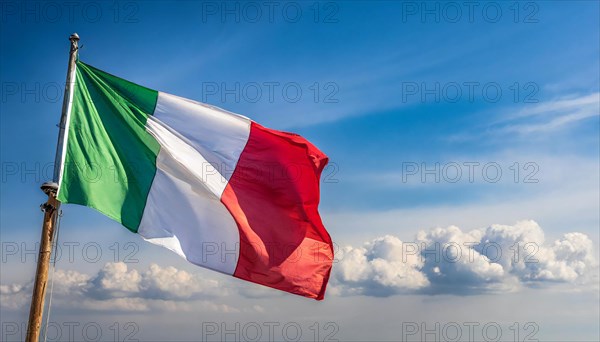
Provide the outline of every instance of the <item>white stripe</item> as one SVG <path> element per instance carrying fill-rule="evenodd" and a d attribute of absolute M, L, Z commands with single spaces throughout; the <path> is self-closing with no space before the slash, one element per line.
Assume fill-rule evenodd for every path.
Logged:
<path fill-rule="evenodd" d="M 157 119 L 150 117 L 147 121 L 146 128 L 156 139 L 161 146 L 161 151 L 170 155 L 171 159 L 171 163 L 176 164 L 180 168 L 188 173 L 188 177 L 197 179 L 194 181 L 202 187 L 216 195 L 219 199 L 227 184 L 227 181 L 215 167 L 198 151 L 184 140 L 185 138 Z M 175 164 L 169 167 L 176 168 Z M 157 168 L 160 164 L 157 160 Z"/>
<path fill-rule="evenodd" d="M 215 195 L 204 187 L 200 179 L 196 178 L 180 166 L 168 152 L 161 150 L 157 158 L 157 172 L 148 196 L 145 210 L 138 230 L 139 234 L 150 242 L 168 248 L 193 263 L 208 268 L 228 274 L 234 273 L 238 257 L 239 235 L 237 225 L 230 213 Z M 236 252 L 227 254 L 231 249 Z"/>
<path fill-rule="evenodd" d="M 248 139 L 250 128 L 249 119 L 192 101 L 160 92 L 154 115 L 148 118 L 146 128 L 157 140 L 161 146 L 156 163 L 157 171 L 150 190 L 138 233 L 150 242 L 166 247 L 195 264 L 228 274 L 234 273 L 239 255 L 239 233 L 235 220 L 220 200 L 222 194 Z"/>
<path fill-rule="evenodd" d="M 70 84 L 69 96 L 69 100 L 65 117 L 65 122 L 63 143 L 61 153 L 61 157 L 59 175 L 58 180 L 56 180 L 58 185 L 57 196 L 59 195 L 64 171 L 64 166 L 69 135 L 70 119 L 72 109 L 75 84 L 76 75 L 77 71 L 77 65 L 76 62 L 71 75 Z"/>
<path fill-rule="evenodd" d="M 213 165 L 226 180 L 230 178 L 248 139 L 250 131 L 250 120 L 242 116 L 228 112 L 219 108 L 210 106 L 202 103 L 160 92 L 155 111 L 151 119 L 158 121 L 176 135 L 181 140 L 201 154 L 205 160 Z"/>

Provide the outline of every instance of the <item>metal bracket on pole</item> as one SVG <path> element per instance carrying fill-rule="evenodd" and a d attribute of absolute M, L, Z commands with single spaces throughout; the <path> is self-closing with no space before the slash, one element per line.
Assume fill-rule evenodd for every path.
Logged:
<path fill-rule="evenodd" d="M 46 182 L 42 184 L 41 188 L 44 193 L 48 196 L 51 196 L 56 197 L 56 194 L 58 190 L 58 184 L 54 182 Z M 40 208 L 42 212 L 51 212 L 57 209 L 56 207 L 52 205 L 48 202 L 47 202 L 40 205 Z"/>
<path fill-rule="evenodd" d="M 50 193 L 52 193 L 56 194 L 58 190 L 58 184 L 55 182 L 46 182 L 41 185 L 42 192 L 43 191 L 46 195 L 50 195 Z"/>

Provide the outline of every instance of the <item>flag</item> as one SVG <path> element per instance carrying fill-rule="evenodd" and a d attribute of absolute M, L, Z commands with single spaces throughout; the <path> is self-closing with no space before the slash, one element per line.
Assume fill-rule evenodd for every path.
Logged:
<path fill-rule="evenodd" d="M 67 114 L 57 198 L 62 202 L 78 204 L 94 208 L 150 242 L 168 248 L 194 264 L 248 281 L 319 300 L 323 299 L 333 260 L 332 241 L 318 214 L 320 174 L 328 162 L 327 156 L 301 136 L 267 128 L 245 117 L 202 103 L 146 88 L 77 61 L 72 98 Z"/>

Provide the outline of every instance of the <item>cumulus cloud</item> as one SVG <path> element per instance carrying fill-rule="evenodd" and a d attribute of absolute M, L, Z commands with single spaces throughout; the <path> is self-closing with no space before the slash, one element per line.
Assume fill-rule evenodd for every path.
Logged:
<path fill-rule="evenodd" d="M 30 284 L 25 285 L 19 284 L 11 284 L 9 285 L 0 285 L 0 302 L 3 308 L 10 309 L 16 309 L 20 308 L 24 306 L 29 302 L 32 288 Z"/>
<path fill-rule="evenodd" d="M 598 264 L 593 243 L 587 235 L 575 232 L 568 233 L 554 241 L 546 241 L 544 231 L 535 221 L 527 220 L 511 225 L 494 225 L 484 228 L 465 231 L 456 226 L 419 231 L 412 241 L 402 241 L 397 237 L 388 235 L 369 241 L 358 247 L 346 246 L 337 251 L 328 291 L 329 295 L 362 295 L 383 297 L 399 294 L 449 294 L 466 295 L 515 291 L 524 286 L 537 287 L 559 283 L 598 287 Z M 198 308 L 218 312 L 238 312 L 242 310 L 223 304 L 217 304 L 210 300 L 234 292 L 240 296 L 254 299 L 279 296 L 283 293 L 257 285 L 248 283 L 226 286 L 222 282 L 172 267 L 164 267 L 154 264 L 142 271 L 129 267 L 125 262 L 108 263 L 94 275 L 58 269 L 54 274 L 54 298 L 57 305 L 104 311 L 190 311 Z M 0 285 L 0 300 L 3 309 L 21 309 L 28 305 L 32 290 L 32 283 Z M 259 312 L 264 308 L 257 306 L 248 310 Z"/>
<path fill-rule="evenodd" d="M 575 282 L 583 278 L 586 272 L 592 268 L 596 263 L 593 253 L 592 241 L 584 234 L 578 233 L 567 233 L 560 239 L 551 244 L 546 244 L 544 232 L 535 221 L 522 221 L 513 226 L 493 225 L 485 230 L 481 244 L 476 247 L 481 249 L 484 244 L 496 243 L 504 253 L 498 256 L 486 255 L 496 260 L 504 268 L 524 282 L 548 281 L 569 282 Z"/>
<path fill-rule="evenodd" d="M 552 243 L 547 243 L 542 229 L 534 220 L 518 222 L 514 225 L 496 225 L 466 232 L 455 226 L 418 232 L 413 242 L 404 242 L 393 236 L 386 236 L 366 243 L 361 247 L 345 247 L 337 254 L 332 277 L 332 293 L 344 295 L 358 294 L 376 296 L 386 296 L 400 293 L 453 294 L 461 295 L 515 291 L 522 286 L 538 286 L 551 282 L 563 282 L 582 284 L 597 280 L 593 243 L 584 233 L 569 233 Z"/>
<path fill-rule="evenodd" d="M 216 280 L 202 278 L 197 275 L 172 267 L 163 267 L 153 264 L 144 272 L 130 268 L 123 262 L 108 263 L 94 275 L 88 275 L 74 271 L 56 270 L 53 275 L 54 280 L 53 295 L 59 305 L 64 304 L 65 307 L 78 307 L 91 310 L 132 311 L 164 310 L 189 311 L 193 308 L 204 307 L 208 310 L 226 312 L 234 312 L 238 310 L 225 305 L 212 304 L 206 299 L 227 294 L 227 289 Z M 3 308 L 10 309 L 20 309 L 29 304 L 33 283 L 21 284 L 0 285 L 0 298 Z"/>
<path fill-rule="evenodd" d="M 418 255 L 407 255 L 402 251 L 403 242 L 397 238 L 389 235 L 374 240 L 365 244 L 364 247 L 346 247 L 341 250 L 337 258 L 340 262 L 334 266 L 334 277 L 344 286 L 338 287 L 334 284 L 334 292 L 340 292 L 344 294 L 357 294 L 366 293 L 383 296 L 399 292 L 414 290 L 429 286 L 429 281 L 420 270 L 424 266 Z"/>
<path fill-rule="evenodd" d="M 475 293 L 486 290 L 505 290 L 506 285 L 503 281 L 506 275 L 504 269 L 500 264 L 492 262 L 488 257 L 476 248 L 476 243 L 480 243 L 482 236 L 481 232 L 476 230 L 469 232 L 464 232 L 456 226 L 451 226 L 447 228 L 436 228 L 427 233 L 422 231 L 418 233 L 416 239 L 420 257 L 424 260 L 424 266 L 421 270 L 431 282 L 431 286 L 423 291 L 430 293 L 451 293 L 464 294 Z"/>
<path fill-rule="evenodd" d="M 91 296 L 98 299 L 121 298 L 133 298 L 137 297 L 149 299 L 166 300 L 182 300 L 212 297 L 226 294 L 226 289 L 220 285 L 218 281 L 204 278 L 170 266 L 164 268 L 154 264 L 150 265 L 149 269 L 142 273 L 134 269 L 129 269 L 126 263 L 119 262 L 117 263 L 108 263 L 89 281 L 84 290 Z"/>

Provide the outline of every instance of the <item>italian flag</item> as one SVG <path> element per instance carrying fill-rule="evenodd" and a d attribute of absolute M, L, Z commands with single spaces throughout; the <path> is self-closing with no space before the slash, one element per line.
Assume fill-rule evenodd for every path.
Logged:
<path fill-rule="evenodd" d="M 166 247 L 194 264 L 266 286 L 319 300 L 323 299 L 333 260 L 332 241 L 318 214 L 320 174 L 329 160 L 326 155 L 299 135 L 268 129 L 245 117 L 205 104 L 146 88 L 117 77 L 78 61 L 72 87 L 72 101 L 68 107 L 57 198 L 62 202 L 79 204 L 93 208 L 113 219 L 151 243 Z"/>

